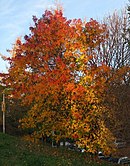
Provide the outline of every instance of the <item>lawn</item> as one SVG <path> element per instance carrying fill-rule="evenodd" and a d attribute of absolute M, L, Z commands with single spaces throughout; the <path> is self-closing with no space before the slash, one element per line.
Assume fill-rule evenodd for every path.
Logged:
<path fill-rule="evenodd" d="M 92 161 L 90 157 L 85 153 L 76 152 L 63 148 L 52 148 L 51 146 L 43 144 L 39 145 L 31 144 L 28 142 L 24 141 L 19 138 L 11 136 L 6 134 L 0 133 L 0 166 L 74 166 L 72 165 L 77 166 L 104 166 L 111 165 L 108 163 L 104 163 L 97 160 L 96 161 Z"/>

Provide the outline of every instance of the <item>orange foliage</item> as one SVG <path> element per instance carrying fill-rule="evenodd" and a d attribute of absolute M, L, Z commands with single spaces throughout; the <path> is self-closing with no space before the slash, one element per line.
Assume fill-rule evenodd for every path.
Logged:
<path fill-rule="evenodd" d="M 44 15 L 39 19 L 33 16 L 34 26 L 30 28 L 31 34 L 25 36 L 25 40 L 23 43 L 19 41 L 17 43 L 16 56 L 11 59 L 10 62 L 9 74 L 7 80 L 7 84 L 14 88 L 13 96 L 17 98 L 21 99 L 22 103 L 29 105 L 31 109 L 27 113 L 24 118 L 20 120 L 22 128 L 28 128 L 32 130 L 32 135 L 39 138 L 43 135 L 53 137 L 57 140 L 67 137 L 72 138 L 79 144 L 86 148 L 86 150 L 94 153 L 99 148 L 105 149 L 107 146 L 107 142 L 110 138 L 111 134 L 103 122 L 103 113 L 105 108 L 102 105 L 103 98 L 102 98 L 105 87 L 106 78 L 104 76 L 108 74 L 109 70 L 103 63 L 100 67 L 91 65 L 90 66 L 93 56 L 88 53 L 93 50 L 102 42 L 104 42 L 103 33 L 105 30 L 105 25 L 101 25 L 97 21 L 93 20 L 84 24 L 80 19 L 68 20 L 64 17 L 61 10 L 55 10 L 54 12 L 50 11 L 45 11 Z M 51 134 L 53 130 L 57 134 Z"/>

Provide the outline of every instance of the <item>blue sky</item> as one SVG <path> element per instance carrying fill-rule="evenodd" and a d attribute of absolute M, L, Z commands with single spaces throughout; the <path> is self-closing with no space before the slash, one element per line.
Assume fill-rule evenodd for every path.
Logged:
<path fill-rule="evenodd" d="M 0 52 L 4 55 L 9 56 L 9 55 L 6 51 L 7 49 L 11 49 L 14 42 L 17 37 L 22 36 L 22 38 L 25 34 L 29 34 L 29 30 L 28 29 L 30 25 L 33 25 L 32 18 L 33 15 L 36 15 L 39 19 L 45 10 L 45 9 L 49 9 L 53 7 L 54 5 L 54 0 L 0 0 Z M 79 18 L 80 18 L 88 20 L 91 18 L 93 18 L 97 20 L 101 20 L 105 15 L 106 17 L 109 13 L 113 13 L 116 9 L 117 10 L 123 9 L 128 3 L 128 0 L 59 0 L 62 5 L 64 9 L 64 14 L 68 19 Z M 5 63 L 0 57 L 0 72 L 7 72 L 7 63 Z"/>

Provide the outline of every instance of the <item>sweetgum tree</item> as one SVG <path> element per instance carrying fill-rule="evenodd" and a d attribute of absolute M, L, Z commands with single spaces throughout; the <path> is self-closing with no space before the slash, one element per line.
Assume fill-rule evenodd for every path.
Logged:
<path fill-rule="evenodd" d="M 108 143 L 113 136 L 104 123 L 104 112 L 107 109 L 102 105 L 103 101 L 103 95 L 105 88 L 106 75 L 109 74 L 109 68 L 102 64 L 99 66 L 92 65 L 91 62 L 94 56 L 94 50 L 99 44 L 104 42 L 104 37 L 105 25 L 100 24 L 96 21 L 91 19 L 90 22 L 84 23 L 79 19 L 68 20 L 64 17 L 61 10 L 57 10 L 51 11 L 47 10 L 40 19 L 33 16 L 34 26 L 30 27 L 30 34 L 24 37 L 24 43 L 17 39 L 15 53 L 13 57 L 9 59 L 10 63 L 9 73 L 6 79 L 7 85 L 14 89 L 13 93 L 13 97 L 21 100 L 23 104 L 29 106 L 30 109 L 26 112 L 25 116 L 20 120 L 22 128 L 31 129 L 31 139 L 41 138 L 43 136 L 49 136 L 58 141 L 62 138 L 73 138 L 79 146 L 85 147 L 88 152 L 95 153 L 98 149 L 102 149 L 107 152 L 109 148 Z"/>

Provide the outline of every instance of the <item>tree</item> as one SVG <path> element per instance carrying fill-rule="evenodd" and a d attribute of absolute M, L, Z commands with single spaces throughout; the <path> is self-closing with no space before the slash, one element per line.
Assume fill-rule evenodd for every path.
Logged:
<path fill-rule="evenodd" d="M 127 9 L 128 11 L 128 16 L 129 18 L 128 17 L 130 23 L 130 4 L 129 4 Z M 128 27 L 129 37 L 130 35 L 130 27 Z M 129 42 L 129 48 L 130 46 L 130 38 L 128 42 Z M 129 0 L 129 2 L 130 2 L 130 1 Z"/>
<path fill-rule="evenodd" d="M 129 49 L 128 45 L 129 35 L 128 30 L 129 24 L 128 19 L 128 15 L 126 10 L 123 10 L 119 12 L 115 12 L 107 17 L 104 18 L 104 21 L 103 21 L 106 26 L 107 30 L 104 35 L 105 36 L 107 36 L 106 42 L 99 46 L 98 51 L 98 58 L 96 59 L 98 60 L 97 64 L 104 63 L 114 69 L 118 69 L 124 66 L 130 65 L 129 53 Z"/>
<path fill-rule="evenodd" d="M 127 11 L 128 9 L 128 14 L 130 14 L 129 11 L 130 13 L 130 5 L 128 5 Z M 129 0 L 129 2 L 130 2 L 130 1 Z"/>
<path fill-rule="evenodd" d="M 90 22 L 84 23 L 79 19 L 72 20 L 68 20 L 64 17 L 61 10 L 55 10 L 53 11 L 46 11 L 40 19 L 33 16 L 34 26 L 30 28 L 31 34 L 24 37 L 25 41 L 23 43 L 18 39 L 16 42 L 15 56 L 8 60 L 10 61 L 9 75 L 6 79 L 6 84 L 15 89 L 13 92 L 13 97 L 21 100 L 23 104 L 30 107 L 25 116 L 20 122 L 22 127 L 30 129 L 31 135 L 35 139 L 44 136 L 49 136 L 58 141 L 62 138 L 66 138 L 68 137 L 74 139 L 78 145 L 85 147 L 88 152 L 94 153 L 99 149 L 104 149 L 104 151 L 108 151 L 109 146 L 108 141 L 112 140 L 112 134 L 106 126 L 104 122 L 104 112 L 107 109 L 102 105 L 103 101 L 103 95 L 105 88 L 104 73 L 109 72 L 109 68 L 104 65 L 98 66 L 95 70 L 94 66 L 90 65 L 93 55 L 93 51 L 100 44 L 104 42 L 104 37 L 105 25 L 100 24 L 94 20 L 90 20 Z"/>
<path fill-rule="evenodd" d="M 108 125 L 111 129 L 116 137 L 125 139 L 129 139 L 129 127 L 128 129 L 130 119 L 129 108 L 129 99 L 130 87 L 129 89 L 130 83 L 130 59 L 129 52 L 130 54 L 129 40 L 130 36 L 129 31 L 129 19 L 128 14 L 126 10 L 119 12 L 115 12 L 104 19 L 104 22 L 107 28 L 107 30 L 105 33 L 107 37 L 105 42 L 102 44 L 98 46 L 100 47 L 96 50 L 97 52 L 96 60 L 97 59 L 96 65 L 103 63 L 110 67 L 110 71 L 106 78 L 106 83 L 107 87 L 106 92 L 106 106 L 110 108 L 109 109 L 115 118 L 112 119 L 111 126 L 110 123 L 110 119 L 106 120 L 108 124 Z"/>

